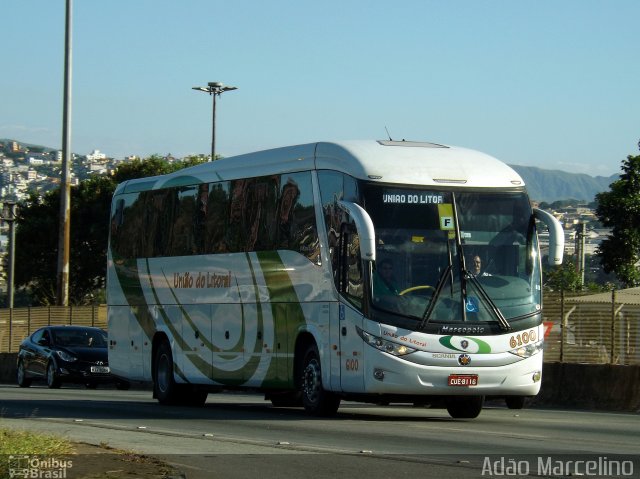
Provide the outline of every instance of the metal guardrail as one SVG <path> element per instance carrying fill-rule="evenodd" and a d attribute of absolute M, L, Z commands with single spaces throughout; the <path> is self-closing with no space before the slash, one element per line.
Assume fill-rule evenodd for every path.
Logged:
<path fill-rule="evenodd" d="M 612 291 L 610 302 L 603 302 L 601 296 L 597 301 L 591 302 L 589 297 L 547 293 L 544 297 L 543 319 L 545 328 L 545 361 L 552 362 L 630 365 L 640 365 L 640 297 L 636 302 L 623 295 Z M 0 309 L 0 352 L 17 352 L 21 341 L 38 328 L 48 325 L 63 324 L 93 326 L 107 328 L 107 305 L 100 306 L 66 307 L 44 307 Z"/>
<path fill-rule="evenodd" d="M 38 328 L 49 325 L 69 325 L 94 326 L 106 329 L 107 325 L 107 309 L 106 305 L 94 306 L 50 307 L 39 307 L 4 309 L 0 309 L 0 352 L 17 352 L 21 341 Z"/>

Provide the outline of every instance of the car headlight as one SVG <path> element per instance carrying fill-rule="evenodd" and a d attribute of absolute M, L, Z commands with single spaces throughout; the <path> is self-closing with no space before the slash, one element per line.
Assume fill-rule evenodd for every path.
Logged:
<path fill-rule="evenodd" d="M 416 349 L 400 344 L 386 340 L 366 332 L 358 327 L 356 327 L 358 333 L 367 344 L 379 350 L 395 356 L 403 356 L 415 352 Z"/>
<path fill-rule="evenodd" d="M 528 344 L 509 351 L 509 353 L 513 354 L 522 358 L 527 358 L 535 355 L 542 351 L 544 342 L 540 340 L 540 342 Z"/>
<path fill-rule="evenodd" d="M 68 362 L 73 362 L 78 361 L 76 357 L 64 351 L 56 351 L 56 353 L 63 361 Z"/>

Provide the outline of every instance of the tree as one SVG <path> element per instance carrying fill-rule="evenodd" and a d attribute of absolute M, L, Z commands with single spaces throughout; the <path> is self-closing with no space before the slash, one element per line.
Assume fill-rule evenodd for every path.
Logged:
<path fill-rule="evenodd" d="M 545 272 L 545 286 L 549 288 L 553 291 L 567 291 L 574 292 L 581 291 L 583 287 L 582 281 L 580 276 L 576 270 L 575 262 L 575 258 L 566 258 L 562 265 L 560 265 Z"/>
<path fill-rule="evenodd" d="M 611 228 L 611 234 L 601 244 L 597 253 L 600 257 L 603 268 L 606 273 L 614 272 L 617 278 L 627 287 L 640 285 L 640 271 L 638 267 L 640 263 L 640 156 L 629 156 L 622 163 L 622 174 L 619 179 L 610 185 L 610 191 L 596 194 L 597 207 L 596 214 L 604 226 Z"/>
<path fill-rule="evenodd" d="M 106 260 L 111 199 L 118 183 L 130 179 L 169 173 L 204 161 L 196 157 L 180 162 L 170 163 L 159 157 L 153 156 L 145 160 L 138 160 L 124 163 L 117 168 L 112 176 L 95 176 L 81 182 L 79 186 L 71 188 L 71 225 L 69 273 L 69 304 L 90 304 L 102 297 L 106 279 Z M 20 205 L 17 221 L 16 236 L 16 267 L 15 282 L 16 288 L 29 289 L 34 304 L 43 305 L 54 304 L 56 299 L 58 230 L 59 224 L 59 188 L 40 197 L 33 193 Z"/>

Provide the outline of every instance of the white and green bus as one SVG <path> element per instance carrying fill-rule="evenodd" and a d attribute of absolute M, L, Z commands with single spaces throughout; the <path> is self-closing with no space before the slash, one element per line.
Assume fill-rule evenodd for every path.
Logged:
<path fill-rule="evenodd" d="M 515 408 L 524 397 L 538 394 L 541 382 L 543 348 L 541 260 L 536 231 L 536 218 L 549 228 L 549 263 L 561 263 L 564 239 L 561 226 L 549 213 L 531 208 L 522 178 L 508 166 L 491 157 L 472 150 L 429 143 L 387 141 L 317 142 L 252 153 L 206 163 L 165 175 L 120 183 L 113 197 L 108 262 L 108 307 L 109 363 L 114 374 L 129 381 L 153 383 L 154 396 L 163 404 L 203 404 L 209 392 L 242 388 L 263 391 L 275 406 L 301 405 L 312 415 L 335 414 L 342 399 L 376 403 L 409 402 L 446 406 L 451 417 L 477 417 L 487 396 L 505 397 Z"/>

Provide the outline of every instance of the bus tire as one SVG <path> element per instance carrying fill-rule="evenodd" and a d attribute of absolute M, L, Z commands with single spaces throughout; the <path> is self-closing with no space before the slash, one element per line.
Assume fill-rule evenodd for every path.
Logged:
<path fill-rule="evenodd" d="M 278 392 L 269 394 L 268 398 L 271 402 L 273 407 L 298 407 L 303 406 L 302 395 L 301 391 L 295 391 L 291 392 Z"/>
<path fill-rule="evenodd" d="M 154 395 L 160 404 L 167 405 L 174 405 L 180 402 L 181 397 L 178 385 L 175 381 L 173 375 L 174 365 L 170 346 L 167 341 L 163 341 L 158 348 L 154 360 Z"/>
<path fill-rule="evenodd" d="M 184 385 L 186 386 L 180 386 L 180 397 L 178 401 L 180 405 L 191 407 L 200 407 L 204 406 L 208 396 L 208 392 L 203 390 L 195 389 L 191 387 Z"/>
<path fill-rule="evenodd" d="M 526 397 L 524 396 L 507 396 L 505 399 L 506 404 L 509 410 L 510 409 L 523 409 L 525 405 Z"/>
<path fill-rule="evenodd" d="M 456 397 L 453 397 L 448 400 L 446 407 L 449 414 L 452 418 L 459 419 L 472 419 L 478 417 L 483 408 L 484 400 L 484 396 L 460 396 Z"/>
<path fill-rule="evenodd" d="M 316 345 L 312 344 L 306 350 L 303 356 L 301 367 L 299 369 L 301 375 L 299 379 L 302 395 L 302 402 L 305 409 L 308 413 L 314 416 L 330 416 L 335 414 L 339 407 L 340 401 L 340 397 L 331 392 L 324 389 L 322 382 L 322 374 L 319 353 Z"/>

